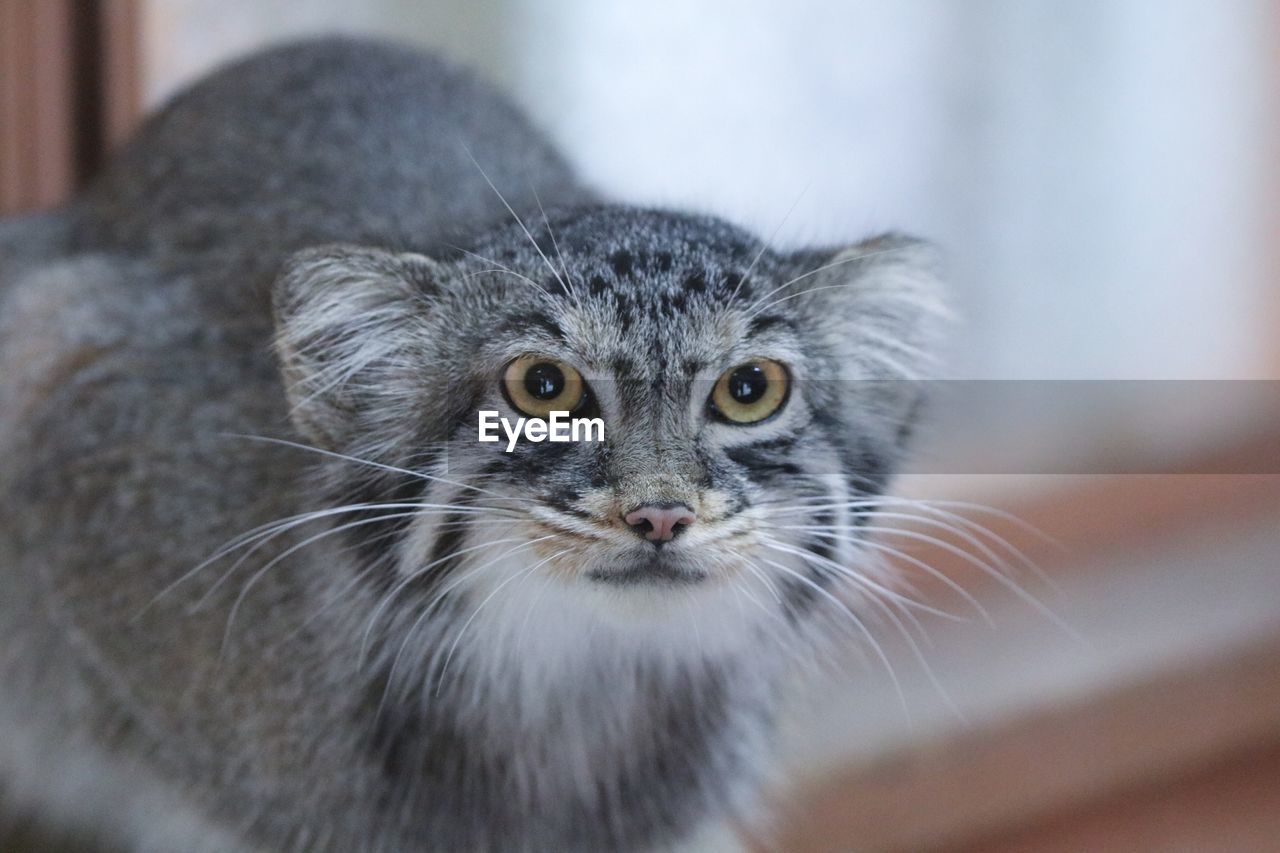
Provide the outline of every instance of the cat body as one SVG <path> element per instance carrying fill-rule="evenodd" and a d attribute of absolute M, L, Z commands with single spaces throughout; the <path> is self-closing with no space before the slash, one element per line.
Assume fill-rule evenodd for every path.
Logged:
<path fill-rule="evenodd" d="M 730 843 L 732 823 L 758 820 L 779 695 L 797 646 L 831 633 L 835 562 L 848 561 L 857 524 L 849 502 L 879 492 L 894 467 L 915 402 L 903 364 L 924 346 L 934 282 L 921 246 L 895 237 L 848 249 L 780 254 L 718 219 L 609 204 L 582 186 L 557 154 L 506 101 L 466 73 L 406 48 L 331 38 L 280 48 L 221 71 L 164 108 L 85 194 L 55 213 L 0 224 L 0 809 L 78 827 L 127 848 L 206 850 L 651 850 Z M 512 408 L 500 377 L 529 352 L 576 370 L 607 430 L 601 443 L 502 447 L 475 442 L 476 410 Z M 789 371 L 788 401 L 757 426 L 729 423 L 705 403 L 720 374 L 738 363 L 764 356 Z M 848 529 L 847 538 L 820 540 L 777 525 L 772 550 L 753 563 L 762 525 L 790 501 Z M 652 538 L 666 506 L 688 507 L 687 521 Z M 850 400 L 848 378 L 879 382 Z"/>

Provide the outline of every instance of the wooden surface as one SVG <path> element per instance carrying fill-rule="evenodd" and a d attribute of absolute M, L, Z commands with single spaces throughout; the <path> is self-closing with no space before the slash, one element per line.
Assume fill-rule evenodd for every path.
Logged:
<path fill-rule="evenodd" d="M 73 42 L 72 5 L 61 0 L 0 0 L 0 215 L 44 207 L 58 202 L 71 190 L 75 177 L 75 146 L 72 111 L 74 75 L 71 47 Z"/>
<path fill-rule="evenodd" d="M 102 51 L 99 67 L 102 110 L 100 118 L 101 136 L 100 156 L 108 156 L 131 136 L 141 119 L 142 109 L 143 71 L 141 36 L 141 13 L 138 0 L 100 0 L 99 41 Z"/>
<path fill-rule="evenodd" d="M 1081 809 L 962 847 L 953 848 L 953 853 L 1051 853 L 1159 851 L 1163 853 L 1202 853 L 1206 851 L 1230 851 L 1234 853 L 1274 853 L 1280 846 L 1280 740 L 1268 746 L 1243 750 L 1192 773 L 1157 780 L 1117 796 L 1086 805 Z"/>
<path fill-rule="evenodd" d="M 141 76 L 137 0 L 0 0 L 0 215 L 47 208 L 61 202 L 101 166 L 112 149 L 126 139 L 139 121 Z"/>
<path fill-rule="evenodd" d="M 1261 849 L 1247 846 L 1169 847 L 1141 841 L 1124 847 L 1119 839 L 1140 835 L 1142 825 L 1173 833 L 1181 823 L 1195 823 L 1201 836 L 1219 822 L 1247 840 L 1255 828 L 1275 827 L 1280 786 L 1280 645 L 1279 636 L 1224 659 L 1198 664 L 1073 706 L 1057 707 L 938 743 L 923 744 L 876 764 L 822 781 L 800 795 L 774 849 L 804 853 L 844 850 L 1072 850 Z M 1225 792 L 1246 786 L 1249 779 L 1263 789 L 1227 809 Z M 1073 835 L 1092 841 L 1078 846 L 1053 846 Z M 1189 800 L 1185 812 L 1175 824 L 1172 809 Z"/>

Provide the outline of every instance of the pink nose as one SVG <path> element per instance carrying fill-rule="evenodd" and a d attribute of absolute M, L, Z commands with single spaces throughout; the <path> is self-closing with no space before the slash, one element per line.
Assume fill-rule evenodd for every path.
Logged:
<path fill-rule="evenodd" d="M 638 507 L 624 516 L 624 520 L 636 533 L 651 541 L 658 543 L 666 542 L 671 540 L 697 519 L 693 510 L 684 504 L 665 505 L 649 504 Z"/>

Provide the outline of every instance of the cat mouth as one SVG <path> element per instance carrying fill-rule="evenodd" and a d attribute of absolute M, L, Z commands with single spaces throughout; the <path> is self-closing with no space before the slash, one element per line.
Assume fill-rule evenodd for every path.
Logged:
<path fill-rule="evenodd" d="M 618 586 L 664 585 L 690 585 L 704 582 L 709 576 L 707 572 L 688 563 L 658 556 L 647 559 L 640 559 L 593 567 L 584 575 L 588 580 Z"/>

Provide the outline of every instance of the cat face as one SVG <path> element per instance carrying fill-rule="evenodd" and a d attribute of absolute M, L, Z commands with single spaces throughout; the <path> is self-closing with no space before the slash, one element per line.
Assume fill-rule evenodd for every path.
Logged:
<path fill-rule="evenodd" d="M 375 523 L 360 532 L 369 559 L 381 559 L 415 595 L 522 601 L 537 588 L 563 609 L 644 631 L 693 606 L 700 615 L 742 613 L 744 600 L 767 617 L 795 621 L 856 570 L 858 503 L 881 491 L 896 462 L 919 400 L 917 383 L 937 304 L 927 251 L 913 241 L 886 236 L 843 251 L 773 252 L 743 232 L 717 220 L 650 211 L 608 209 L 557 215 L 532 235 L 517 225 L 443 259 L 336 247 L 295 257 L 276 288 L 278 346 L 296 425 L 314 445 L 343 456 L 330 467 L 336 494 L 359 494 L 371 504 L 421 502 L 424 511 L 385 530 Z M 512 423 L 556 409 L 602 422 L 602 441 L 478 441 L 479 412 L 490 411 Z"/>

